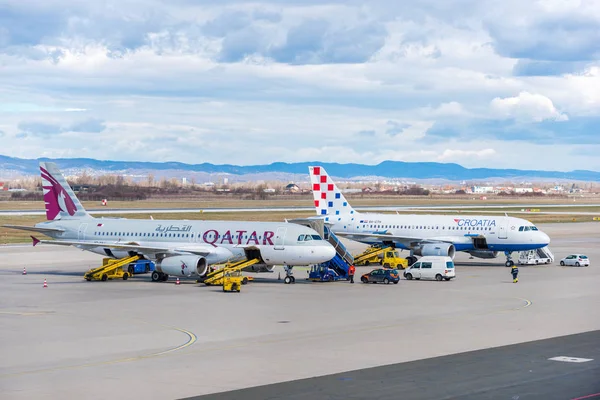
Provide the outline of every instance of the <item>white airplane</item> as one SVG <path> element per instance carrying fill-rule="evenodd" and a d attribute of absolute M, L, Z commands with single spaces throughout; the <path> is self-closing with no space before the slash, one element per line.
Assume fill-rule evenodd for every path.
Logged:
<path fill-rule="evenodd" d="M 456 251 L 465 251 L 478 258 L 496 258 L 499 252 L 504 252 L 507 258 L 506 266 L 514 265 L 511 256 L 512 252 L 531 250 L 547 246 L 550 242 L 550 238 L 527 220 L 505 216 L 478 216 L 410 215 L 371 213 L 359 213 L 353 209 L 322 166 L 310 166 L 309 171 L 314 197 L 314 203 L 318 218 L 323 218 L 325 222 L 336 235 L 343 236 L 356 241 L 369 244 L 383 244 L 410 251 L 410 256 L 406 258 L 411 266 L 417 259 L 415 255 L 423 256 L 440 255 L 454 258 Z"/>
<path fill-rule="evenodd" d="M 4 225 L 7 227 L 41 233 L 56 240 L 39 240 L 32 236 L 34 246 L 39 243 L 68 246 L 72 246 L 116 259 L 137 255 L 155 261 L 157 274 L 153 274 L 153 281 L 166 281 L 169 275 L 202 278 L 208 273 L 210 264 L 258 258 L 260 262 L 247 268 L 251 272 L 271 272 L 275 265 L 285 265 L 290 272 L 293 266 L 306 266 L 330 261 L 336 254 L 334 247 L 320 236 L 316 231 L 306 226 L 284 222 L 206 221 L 112 219 L 92 217 L 87 213 L 54 163 L 40 162 L 40 168 L 43 185 L 45 207 L 48 221 L 37 224 L 33 227 L 13 225 Z"/>

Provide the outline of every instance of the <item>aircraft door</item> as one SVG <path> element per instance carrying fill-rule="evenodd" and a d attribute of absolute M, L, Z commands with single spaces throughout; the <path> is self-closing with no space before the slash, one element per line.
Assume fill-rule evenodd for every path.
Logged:
<path fill-rule="evenodd" d="M 85 234 L 87 227 L 88 224 L 86 223 L 82 223 L 84 224 L 80 224 L 78 231 L 78 240 L 85 240 Z"/>
<path fill-rule="evenodd" d="M 279 227 L 276 232 L 275 236 L 274 247 L 275 250 L 284 250 L 285 248 L 284 244 L 285 236 L 287 228 L 285 227 Z"/>
<path fill-rule="evenodd" d="M 498 229 L 498 238 L 501 239 L 507 239 L 508 221 L 507 219 L 502 219 L 500 222 Z"/>

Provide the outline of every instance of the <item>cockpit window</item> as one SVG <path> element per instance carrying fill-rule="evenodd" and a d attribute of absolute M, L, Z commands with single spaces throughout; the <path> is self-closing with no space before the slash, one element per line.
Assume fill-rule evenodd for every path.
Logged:
<path fill-rule="evenodd" d="M 305 236 L 306 235 L 301 235 L 298 237 L 298 241 L 303 241 Z"/>
<path fill-rule="evenodd" d="M 322 238 L 318 235 L 312 235 L 313 240 L 322 240 Z"/>
<path fill-rule="evenodd" d="M 304 240 L 304 241 L 308 241 L 312 240 L 312 236 L 310 235 L 305 235 Z"/>
<path fill-rule="evenodd" d="M 538 228 L 534 226 L 532 226 L 529 228 L 533 231 L 538 231 Z"/>

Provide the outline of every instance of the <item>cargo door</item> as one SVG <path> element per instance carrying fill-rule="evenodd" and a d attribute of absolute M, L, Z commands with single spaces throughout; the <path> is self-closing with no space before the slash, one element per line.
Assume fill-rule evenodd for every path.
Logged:
<path fill-rule="evenodd" d="M 500 221 L 500 223 L 498 229 L 498 238 L 501 239 L 507 239 L 508 221 L 508 219 L 504 218 Z"/>
<path fill-rule="evenodd" d="M 285 240 L 285 236 L 287 228 L 285 227 L 279 227 L 276 232 L 275 236 L 274 247 L 275 250 L 284 250 L 285 248 L 284 242 Z"/>
<path fill-rule="evenodd" d="M 88 224 L 86 223 L 82 223 L 84 224 L 80 224 L 78 231 L 78 240 L 85 240 L 85 234 Z"/>

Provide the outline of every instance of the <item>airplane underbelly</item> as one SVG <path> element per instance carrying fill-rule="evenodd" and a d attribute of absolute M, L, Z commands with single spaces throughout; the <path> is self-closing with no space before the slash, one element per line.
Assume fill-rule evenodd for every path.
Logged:
<path fill-rule="evenodd" d="M 302 266 L 320 263 L 323 262 L 323 255 L 315 254 L 313 250 L 298 246 L 286 246 L 285 250 L 275 250 L 272 248 L 261 249 L 261 254 L 265 262 L 269 264 L 281 265 Z"/>

